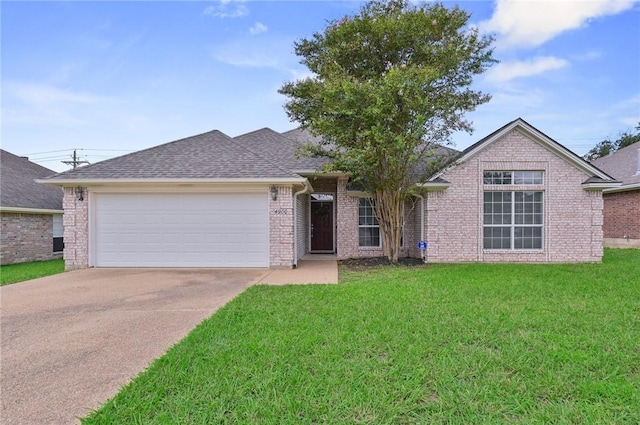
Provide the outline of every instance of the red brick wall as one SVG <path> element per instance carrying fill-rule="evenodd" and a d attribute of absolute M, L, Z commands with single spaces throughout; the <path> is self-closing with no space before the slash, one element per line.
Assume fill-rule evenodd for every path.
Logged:
<path fill-rule="evenodd" d="M 638 190 L 606 194 L 604 196 L 604 238 L 619 238 L 640 239 L 640 189 Z"/>

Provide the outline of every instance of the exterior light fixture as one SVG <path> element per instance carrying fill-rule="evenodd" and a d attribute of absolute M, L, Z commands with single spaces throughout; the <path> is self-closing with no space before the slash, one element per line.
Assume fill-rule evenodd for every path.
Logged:
<path fill-rule="evenodd" d="M 274 202 L 275 201 L 278 199 L 278 190 L 276 186 L 271 186 L 270 188 L 270 192 L 271 198 Z"/>
<path fill-rule="evenodd" d="M 78 201 L 83 201 L 84 199 L 84 191 L 83 187 L 76 187 L 75 192 L 76 196 Z"/>

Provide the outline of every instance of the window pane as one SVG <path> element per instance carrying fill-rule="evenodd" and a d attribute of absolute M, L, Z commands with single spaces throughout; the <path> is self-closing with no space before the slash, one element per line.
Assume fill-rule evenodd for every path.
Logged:
<path fill-rule="evenodd" d="M 367 247 L 380 247 L 380 232 L 377 218 L 375 216 L 374 205 L 374 201 L 366 198 L 360 198 L 359 201 L 358 215 L 359 231 L 359 245 Z"/>
<path fill-rule="evenodd" d="M 359 230 L 359 245 L 363 247 L 380 247 L 380 236 L 378 227 L 360 227 Z"/>
<path fill-rule="evenodd" d="M 510 249 L 511 245 L 511 227 L 485 227 L 483 230 L 483 245 L 484 249 Z"/>

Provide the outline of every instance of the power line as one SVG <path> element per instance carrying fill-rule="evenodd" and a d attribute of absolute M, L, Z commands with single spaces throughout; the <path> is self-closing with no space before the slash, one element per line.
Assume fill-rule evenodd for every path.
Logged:
<path fill-rule="evenodd" d="M 73 169 L 77 168 L 78 165 L 85 164 L 89 164 L 89 162 L 85 160 L 80 160 L 77 156 L 77 152 L 74 148 L 73 155 L 73 159 L 70 161 L 60 161 L 63 163 L 68 165 L 72 165 Z"/>

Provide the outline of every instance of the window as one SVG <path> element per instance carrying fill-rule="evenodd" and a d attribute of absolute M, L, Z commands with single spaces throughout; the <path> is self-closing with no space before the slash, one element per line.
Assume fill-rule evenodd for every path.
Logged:
<path fill-rule="evenodd" d="M 53 252 L 62 252 L 64 248 L 63 237 L 64 229 L 63 225 L 62 214 L 56 214 L 52 216 L 53 222 Z"/>
<path fill-rule="evenodd" d="M 516 250 L 529 249 L 542 249 L 543 211 L 543 191 L 515 191 L 511 192 L 493 191 L 485 191 L 484 196 L 484 218 L 483 245 L 484 249 L 512 249 Z"/>
<path fill-rule="evenodd" d="M 485 171 L 483 175 L 484 184 L 495 185 L 539 185 L 543 184 L 543 171 Z"/>
<path fill-rule="evenodd" d="M 375 215 L 375 204 L 373 200 L 365 198 L 360 198 L 359 201 L 358 217 L 359 223 L 359 247 L 380 247 L 381 245 L 380 230 L 378 220 Z"/>

